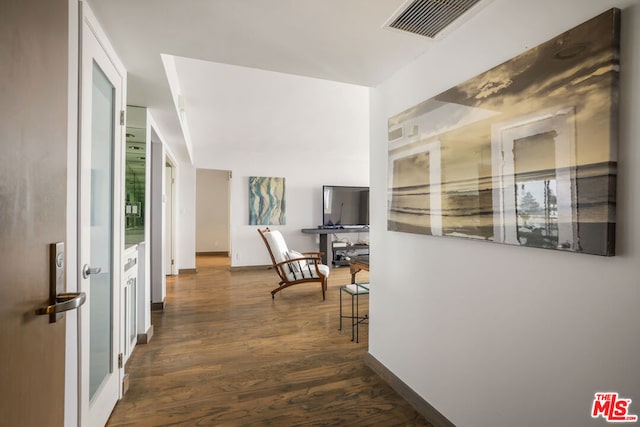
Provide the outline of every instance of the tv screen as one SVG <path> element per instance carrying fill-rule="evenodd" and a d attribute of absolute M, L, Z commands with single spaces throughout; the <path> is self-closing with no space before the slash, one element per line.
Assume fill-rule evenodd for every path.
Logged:
<path fill-rule="evenodd" d="M 341 186 L 331 186 L 325 185 L 323 188 L 323 226 L 327 227 L 334 226 L 362 226 L 369 225 L 369 187 Z"/>

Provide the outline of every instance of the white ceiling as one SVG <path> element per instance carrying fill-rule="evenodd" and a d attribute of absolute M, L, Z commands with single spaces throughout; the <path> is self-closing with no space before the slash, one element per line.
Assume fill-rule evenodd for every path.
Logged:
<path fill-rule="evenodd" d="M 433 41 L 429 39 L 384 29 L 383 24 L 406 0 L 89 0 L 90 5 L 128 71 L 128 104 L 149 107 L 164 136 L 182 161 L 187 160 L 182 134 L 160 55 L 164 54 L 273 71 L 367 86 L 376 86 L 400 68 L 425 52 Z M 208 125 L 188 117 L 190 129 L 196 134 L 203 133 L 199 129 Z M 201 61 L 190 61 L 190 67 L 198 67 Z M 189 81 L 189 88 L 198 87 L 197 82 Z M 202 73 L 190 72 L 190 78 Z M 189 93 L 182 93 L 188 101 Z"/>

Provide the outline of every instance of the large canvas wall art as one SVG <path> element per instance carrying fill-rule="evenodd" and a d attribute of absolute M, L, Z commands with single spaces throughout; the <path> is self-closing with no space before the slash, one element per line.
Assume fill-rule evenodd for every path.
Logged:
<path fill-rule="evenodd" d="M 612 9 L 492 69 L 390 118 L 388 122 L 388 156 L 389 166 L 388 229 L 394 231 L 469 238 L 509 244 L 610 256 L 615 254 L 615 208 L 617 147 L 620 10 Z"/>
<path fill-rule="evenodd" d="M 285 179 L 276 177 L 249 177 L 249 225 L 283 225 L 286 223 L 285 218 Z"/>

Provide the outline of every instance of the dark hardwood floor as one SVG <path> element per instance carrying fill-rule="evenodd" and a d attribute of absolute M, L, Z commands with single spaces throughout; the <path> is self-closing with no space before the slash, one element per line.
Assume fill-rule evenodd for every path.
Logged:
<path fill-rule="evenodd" d="M 278 282 L 274 271 L 229 271 L 228 258 L 209 256 L 197 258 L 198 273 L 168 278 L 165 311 L 152 313 L 155 334 L 149 344 L 137 346 L 125 369 L 130 375 L 130 390 L 116 406 L 108 426 L 149 426 L 172 425 L 199 426 L 247 426 L 262 425 L 285 426 L 307 425 L 330 426 L 430 426 L 421 416 L 363 363 L 363 356 L 367 350 L 367 325 L 360 328 L 360 343 L 351 342 L 350 327 L 339 333 L 339 286 L 350 281 L 348 268 L 332 269 L 326 301 L 322 301 L 320 286 L 314 283 L 294 286 L 279 293 L 272 302 L 270 291 Z M 365 282 L 368 272 L 360 272 L 357 279 Z M 366 308 L 366 297 L 360 303 Z"/>

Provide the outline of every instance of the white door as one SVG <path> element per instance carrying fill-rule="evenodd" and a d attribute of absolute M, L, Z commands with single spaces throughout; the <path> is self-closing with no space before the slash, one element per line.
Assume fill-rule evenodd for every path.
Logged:
<path fill-rule="evenodd" d="M 80 313 L 80 423 L 84 426 L 104 426 L 120 395 L 121 372 L 117 362 L 120 350 L 120 305 L 121 251 L 123 228 L 121 210 L 121 175 L 123 132 L 120 116 L 123 104 L 124 71 L 118 69 L 99 41 L 104 42 L 102 34 L 85 14 L 82 24 L 80 125 L 79 180 L 79 281 L 81 290 L 87 294 L 87 301 Z"/>

